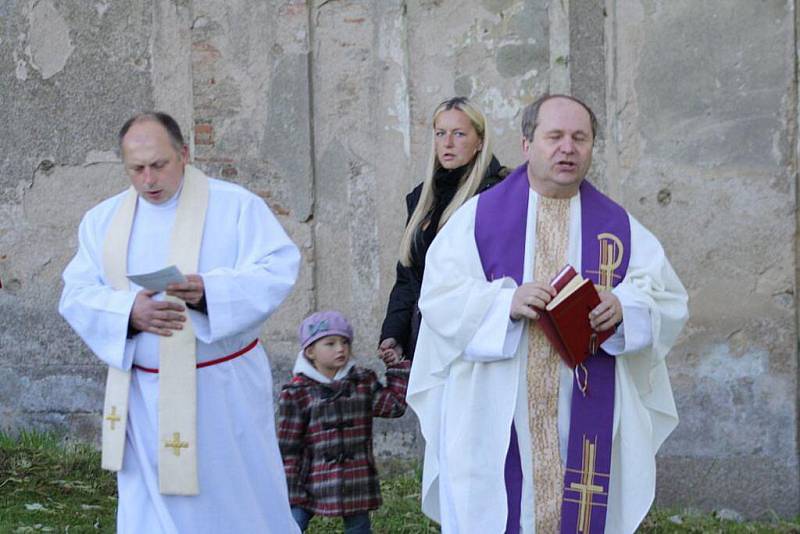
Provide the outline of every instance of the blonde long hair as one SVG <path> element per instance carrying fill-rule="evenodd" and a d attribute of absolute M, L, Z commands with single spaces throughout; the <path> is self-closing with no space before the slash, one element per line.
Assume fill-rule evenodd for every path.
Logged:
<path fill-rule="evenodd" d="M 431 152 L 419 200 L 409 220 L 400 243 L 400 262 L 405 266 L 410 266 L 412 260 L 411 249 L 415 241 L 414 237 L 432 208 L 435 195 L 434 176 L 441 166 L 436 153 L 435 130 L 436 120 L 440 113 L 453 109 L 461 110 L 469 119 L 482 141 L 482 147 L 469 164 L 471 166 L 460 180 L 458 188 L 453 198 L 443 212 L 437 230 L 441 229 L 450 217 L 459 207 L 476 193 L 482 181 L 493 156 L 491 133 L 485 116 L 479 108 L 465 97 L 455 97 L 442 101 L 434 111 L 431 123 L 432 129 Z"/>

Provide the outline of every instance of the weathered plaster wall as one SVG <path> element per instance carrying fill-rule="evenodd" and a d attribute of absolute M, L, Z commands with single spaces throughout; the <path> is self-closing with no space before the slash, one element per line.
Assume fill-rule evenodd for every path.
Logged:
<path fill-rule="evenodd" d="M 668 360 L 682 423 L 660 451 L 658 501 L 708 507 L 723 506 L 756 514 L 796 514 L 800 503 L 797 445 L 797 346 L 795 285 L 796 187 L 796 123 L 795 30 L 793 3 L 783 1 L 737 2 L 736 9 L 719 10 L 716 4 L 681 1 L 622 0 L 615 3 L 617 25 L 614 37 L 617 58 L 610 90 L 616 94 L 613 109 L 617 116 L 618 189 L 625 205 L 647 226 L 658 234 L 690 294 L 691 322 Z"/>
<path fill-rule="evenodd" d="M 0 120 L 4 126 L 0 141 L 0 272 L 5 287 L 0 291 L 0 426 L 7 429 L 24 427 L 69 429 L 77 435 L 94 436 L 102 370 L 55 312 L 60 288 L 60 271 L 74 252 L 77 225 L 84 211 L 125 184 L 114 158 L 114 129 L 136 108 L 153 106 L 150 84 L 150 33 L 152 13 L 148 2 L 131 1 L 124 9 L 112 9 L 106 4 L 83 4 L 67 10 L 61 2 L 44 1 L 4 2 L 0 5 L 2 28 L 0 47 Z"/>
<path fill-rule="evenodd" d="M 688 0 L 608 0 L 601 2 L 530 0 L 268 0 L 261 2 L 190 0 L 64 2 L 57 0 L 0 0 L 0 222 L 0 429 L 57 429 L 85 439 L 96 439 L 104 370 L 56 313 L 61 271 L 76 249 L 76 227 L 86 209 L 126 186 L 115 151 L 115 130 L 136 109 L 157 108 L 171 111 L 188 135 L 196 165 L 251 189 L 267 201 L 303 252 L 303 268 L 294 294 L 263 330 L 277 384 L 286 381 L 296 352 L 295 325 L 311 309 L 337 307 L 352 317 L 361 361 L 381 369 L 373 356 L 406 215 L 404 196 L 421 178 L 430 152 L 430 112 L 443 98 L 457 94 L 472 96 L 489 116 L 496 155 L 510 167 L 521 162 L 518 134 L 521 108 L 545 90 L 571 91 L 594 107 L 601 125 L 591 177 L 658 235 L 691 295 L 692 319 L 669 363 L 682 423 L 660 452 L 658 500 L 663 504 L 734 508 L 755 516 L 771 508 L 784 516 L 800 512 L 797 433 L 796 225 L 797 81 L 794 1 L 731 0 L 727 9 Z M 413 415 L 378 425 L 376 440 L 380 454 L 419 455 L 422 446 Z"/>

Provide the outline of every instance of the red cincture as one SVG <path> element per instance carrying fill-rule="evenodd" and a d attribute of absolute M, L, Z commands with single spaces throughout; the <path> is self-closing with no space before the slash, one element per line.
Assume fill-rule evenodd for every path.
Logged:
<path fill-rule="evenodd" d="M 253 349 L 259 341 L 255 339 L 248 345 L 236 352 L 216 359 L 198 363 L 195 368 L 201 368 L 211 366 L 231 360 L 243 355 Z M 155 374 L 159 373 L 159 369 L 155 368 L 149 368 L 133 364 L 133 368 L 141 371 Z"/>

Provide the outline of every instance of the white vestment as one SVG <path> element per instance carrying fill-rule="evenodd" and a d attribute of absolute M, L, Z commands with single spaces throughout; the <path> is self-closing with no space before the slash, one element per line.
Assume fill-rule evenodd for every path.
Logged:
<path fill-rule="evenodd" d="M 275 432 L 271 373 L 266 353 L 261 345 L 236 359 L 197 369 L 197 415 L 199 496 L 160 495 L 158 480 L 158 374 L 132 370 L 127 432 L 122 470 L 118 472 L 119 498 L 117 528 L 119 533 L 186 533 L 255 532 L 277 534 L 300 532 L 290 513 L 285 477 Z M 191 310 L 187 312 L 197 335 L 197 362 L 209 361 L 237 351 L 258 337 L 263 323 L 287 296 L 296 279 L 301 256 L 263 200 L 239 186 L 209 178 L 209 197 L 199 261 L 199 274 L 203 276 L 208 315 Z M 128 371 L 134 363 L 146 368 L 159 368 L 159 346 L 156 334 L 140 333 L 127 339 L 128 322 L 135 295 L 141 288 L 132 283 L 129 291 L 115 291 L 109 286 L 103 272 L 102 251 L 110 222 L 126 192 L 108 199 L 86 213 L 79 228 L 79 250 L 63 274 L 65 287 L 58 309 L 94 353 L 107 364 Z M 179 193 L 162 205 L 151 204 L 139 198 L 128 250 L 128 273 L 146 273 L 166 266 Z"/>
<path fill-rule="evenodd" d="M 475 241 L 475 216 L 478 197 L 474 197 L 458 210 L 439 233 L 428 251 L 419 304 L 423 317 L 406 399 L 418 416 L 426 444 L 423 475 L 422 511 L 441 524 L 444 534 L 503 533 L 508 513 L 504 469 L 512 420 L 517 430 L 523 473 L 521 533 L 533 533 L 533 467 L 527 406 L 527 320 L 511 321 L 509 317 L 512 296 L 517 285 L 510 277 L 487 282 Z M 601 347 L 616 357 L 615 398 L 611 477 L 606 533 L 633 533 L 653 502 L 655 487 L 655 453 L 677 423 L 677 414 L 664 360 L 688 316 L 686 292 L 666 258 L 658 240 L 630 215 L 631 253 L 626 277 L 613 291 L 623 305 L 623 325 Z M 573 375 L 562 361 L 558 421 L 562 461 L 566 460 Z M 571 198 L 568 261 L 581 273 L 581 212 L 579 194 Z M 535 244 L 537 194 L 530 189 L 525 251 L 524 282 L 531 282 Z"/>

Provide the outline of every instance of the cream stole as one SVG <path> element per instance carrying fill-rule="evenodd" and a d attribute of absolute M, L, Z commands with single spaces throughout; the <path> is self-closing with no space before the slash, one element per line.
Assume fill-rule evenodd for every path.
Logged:
<path fill-rule="evenodd" d="M 159 438 L 158 457 L 159 489 L 162 494 L 195 495 L 199 493 L 197 469 L 196 378 L 196 339 L 191 321 L 186 321 L 182 330 L 173 331 L 173 335 L 159 337 Z M 199 170 L 191 166 L 186 166 L 183 185 L 178 204 L 171 239 L 168 264 L 174 264 L 184 273 L 198 273 L 198 265 L 208 199 L 208 178 Z M 131 373 L 110 366 L 108 371 L 103 416 L 102 449 L 102 467 L 116 472 L 122 468 Z M 116 290 L 130 290 L 126 275 L 128 246 L 136 209 L 138 195 L 132 186 L 114 216 L 104 243 L 103 266 L 108 283 Z M 184 304 L 178 298 L 166 296 L 167 300 Z"/>

